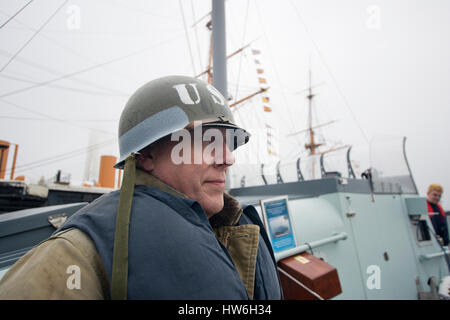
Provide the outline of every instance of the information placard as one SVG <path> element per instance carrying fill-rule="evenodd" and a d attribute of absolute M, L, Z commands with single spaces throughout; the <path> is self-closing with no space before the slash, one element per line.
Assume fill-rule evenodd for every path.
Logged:
<path fill-rule="evenodd" d="M 288 249 L 296 247 L 296 242 L 294 232 L 292 226 L 288 203 L 288 197 L 286 196 L 279 197 L 261 200 L 260 201 L 265 226 L 267 231 L 275 253 Z"/>

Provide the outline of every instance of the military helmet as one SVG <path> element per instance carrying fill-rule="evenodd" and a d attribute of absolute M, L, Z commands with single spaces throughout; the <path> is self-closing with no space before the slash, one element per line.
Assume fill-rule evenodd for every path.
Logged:
<path fill-rule="evenodd" d="M 202 121 L 202 127 L 221 127 L 241 130 L 247 135 L 242 144 L 248 141 L 249 134 L 243 129 L 237 126 L 227 101 L 219 91 L 211 85 L 201 80 L 185 76 L 167 76 L 150 81 L 138 89 L 129 99 L 121 115 L 119 126 L 119 141 L 120 159 L 114 168 L 123 168 L 125 159 L 131 154 L 135 153 L 162 138 L 184 128 L 193 121 Z"/>

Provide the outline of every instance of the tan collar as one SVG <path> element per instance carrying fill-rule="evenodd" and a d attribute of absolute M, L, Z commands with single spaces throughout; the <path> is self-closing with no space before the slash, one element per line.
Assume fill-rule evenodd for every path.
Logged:
<path fill-rule="evenodd" d="M 240 203 L 230 195 L 228 193 L 224 193 L 224 206 L 222 210 L 218 213 L 214 215 L 209 219 L 211 224 L 213 228 L 224 226 L 229 226 L 236 225 L 241 217 L 242 211 Z M 152 175 L 141 169 L 136 169 L 136 173 L 135 182 L 136 185 L 146 185 L 150 186 L 155 187 L 163 191 L 178 197 L 190 199 L 187 195 L 171 187 Z"/>
<path fill-rule="evenodd" d="M 173 195 L 176 196 L 184 198 L 188 198 L 188 196 L 181 192 L 180 192 L 166 184 L 157 178 L 143 170 L 137 168 L 136 171 L 135 184 L 138 185 L 145 185 L 155 187 L 163 191 Z"/>

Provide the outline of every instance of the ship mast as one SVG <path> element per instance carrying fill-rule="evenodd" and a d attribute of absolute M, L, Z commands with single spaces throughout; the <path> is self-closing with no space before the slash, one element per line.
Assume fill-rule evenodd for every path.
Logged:
<path fill-rule="evenodd" d="M 315 135 L 312 123 L 312 101 L 315 95 L 312 92 L 312 77 L 311 66 L 309 69 L 309 80 L 308 97 L 307 95 L 308 103 L 308 109 L 309 115 L 308 124 L 309 140 L 309 144 L 305 144 L 305 148 L 310 151 L 309 152 L 311 156 L 312 155 L 316 154 L 316 149 L 323 144 L 319 144 L 315 143 Z"/>
<path fill-rule="evenodd" d="M 215 88 L 227 99 L 228 97 L 227 82 L 226 43 L 225 10 L 225 0 L 212 0 L 212 11 L 211 15 L 212 19 L 212 43 L 213 69 L 212 81 Z"/>
<path fill-rule="evenodd" d="M 195 76 L 197 78 L 207 74 L 207 82 L 214 85 L 213 68 L 213 63 L 218 59 L 214 57 L 214 42 L 219 40 L 213 36 L 214 32 L 214 27 L 212 22 L 213 18 L 213 14 L 211 12 L 212 19 L 205 26 L 212 32 L 209 49 L 208 65 L 206 69 L 202 72 Z M 259 90 L 252 93 L 247 96 L 236 101 L 230 104 L 229 107 L 231 108 L 256 96 L 265 92 L 270 89 L 268 88 L 260 88 Z M 233 52 L 225 57 L 225 64 L 228 59 L 240 53 L 251 45 L 252 41 L 244 46 Z M 220 92 L 230 101 L 228 94 L 229 93 Z M 215 26 L 216 28 L 219 26 Z"/>
<path fill-rule="evenodd" d="M 226 45 L 226 39 L 225 0 L 212 0 L 212 10 L 211 14 L 212 22 L 212 33 L 210 47 L 210 52 L 208 70 L 208 82 L 212 81 L 213 84 L 220 93 L 228 100 L 227 77 L 227 68 Z M 227 170 L 225 182 L 226 191 L 230 189 L 230 174 Z M 212 58 L 213 72 L 211 78 L 211 54 Z"/>
<path fill-rule="evenodd" d="M 317 143 L 315 139 L 315 134 L 314 129 L 325 126 L 335 122 L 336 121 L 329 121 L 329 122 L 313 126 L 313 99 L 315 95 L 312 90 L 313 88 L 322 84 L 316 84 L 314 87 L 312 84 L 312 80 L 311 61 L 309 64 L 309 74 L 308 72 L 309 80 L 309 84 L 308 88 L 297 93 L 300 93 L 307 90 L 308 92 L 307 98 L 308 100 L 308 119 L 307 128 L 287 135 L 288 136 L 293 136 L 304 132 L 308 132 L 309 136 L 309 142 L 305 144 L 305 149 L 309 151 L 309 155 L 321 155 L 330 152 L 338 150 L 343 148 L 347 146 L 344 146 L 332 148 L 328 150 L 322 151 L 316 150 L 325 143 Z M 316 158 L 315 160 L 313 156 L 311 166 L 311 170 L 312 178 L 315 179 L 315 171 L 316 163 L 315 165 Z"/>

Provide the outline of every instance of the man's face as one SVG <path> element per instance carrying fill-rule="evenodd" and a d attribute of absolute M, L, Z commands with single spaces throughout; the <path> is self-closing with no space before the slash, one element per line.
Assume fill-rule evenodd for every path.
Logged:
<path fill-rule="evenodd" d="M 438 204 L 441 198 L 442 193 L 436 190 L 431 190 L 431 191 L 427 193 L 427 199 L 430 203 L 437 204 Z"/>
<path fill-rule="evenodd" d="M 224 141 L 218 141 L 222 150 L 207 148 L 212 142 L 199 140 L 196 145 L 193 138 L 190 145 L 184 149 L 180 149 L 180 142 L 176 141 L 166 141 L 155 148 L 151 152 L 151 159 L 147 158 L 141 161 L 141 167 L 150 172 L 154 176 L 171 187 L 185 194 L 191 199 L 199 202 L 209 218 L 223 209 L 223 195 L 225 188 L 226 173 L 228 169 L 234 162 L 234 157 Z M 223 134 L 219 135 L 225 139 L 225 129 L 214 129 Z M 179 159 L 180 155 L 189 160 L 180 163 Z"/>

